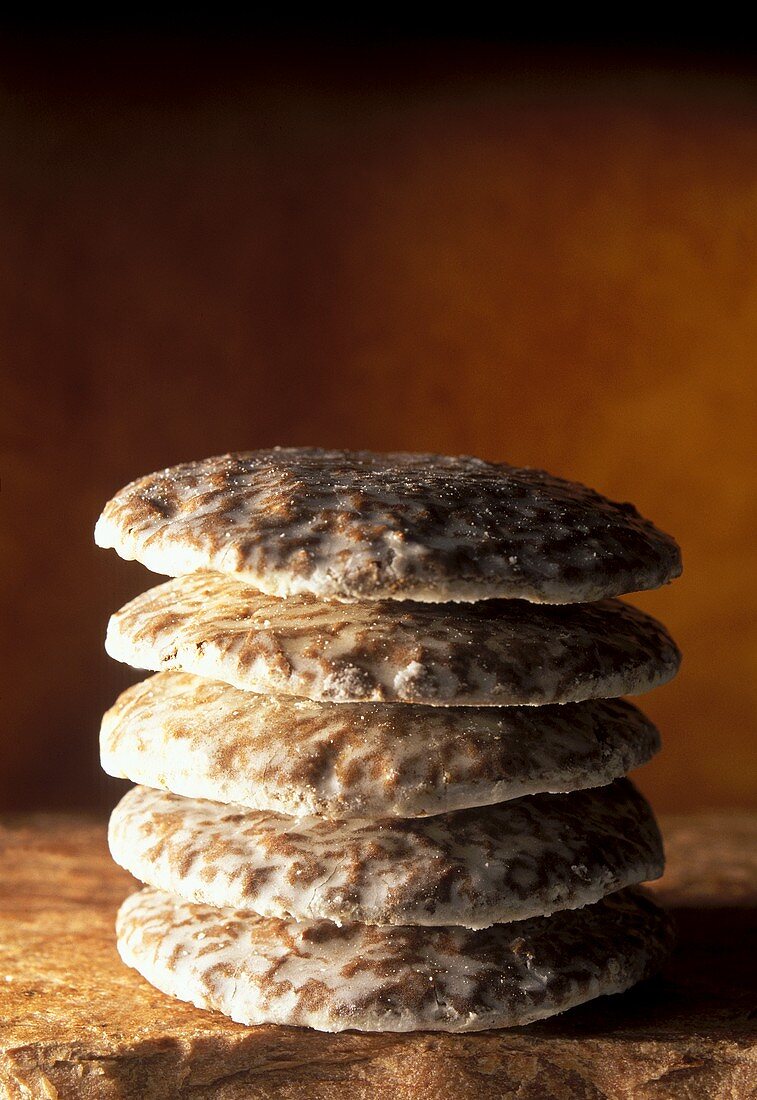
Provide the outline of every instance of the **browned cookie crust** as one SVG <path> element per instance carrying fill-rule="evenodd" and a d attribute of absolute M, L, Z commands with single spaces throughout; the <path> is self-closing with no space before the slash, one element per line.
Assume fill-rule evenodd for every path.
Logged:
<path fill-rule="evenodd" d="M 619 601 L 563 606 L 540 606 L 513 600 L 437 605 L 390 601 L 355 603 L 328 603 L 311 596 L 293 596 L 286 600 L 264 595 L 234 577 L 216 573 L 196 573 L 170 581 L 138 596 L 111 618 L 105 645 L 110 655 L 135 666 L 155 670 L 175 668 L 224 681 L 243 690 L 289 694 L 331 701 L 395 701 L 434 705 L 498 705 L 559 703 L 640 693 L 669 680 L 678 669 L 681 654 L 663 627 L 649 616 Z"/>
<path fill-rule="evenodd" d="M 431 815 L 541 792 L 563 792 L 604 785 L 646 762 L 660 747 L 659 735 L 653 724 L 629 702 L 608 699 L 539 707 L 460 708 L 370 703 L 331 703 L 242 691 L 222 682 L 169 670 L 128 688 L 104 717 L 100 739 L 102 765 L 109 774 L 183 795 L 295 815 L 319 814 L 331 818 Z"/>
<path fill-rule="evenodd" d="M 672 934 L 667 916 L 648 898 L 632 888 L 610 896 L 590 907 L 476 931 L 459 928 L 372 927 L 354 923 L 339 927 L 326 921 L 296 923 L 261 917 L 248 912 L 193 904 L 148 888 L 128 898 L 120 910 L 117 925 L 119 951 L 126 962 L 163 991 L 204 1008 L 217 1009 L 243 1024 L 275 1023 L 307 1026 L 323 1030 L 405 1031 L 420 1030 L 472 1031 L 523 1024 L 560 1012 L 602 994 L 620 992 L 658 970 L 669 948 Z"/>
<path fill-rule="evenodd" d="M 110 817 L 109 842 L 113 859 L 145 883 L 193 901 L 253 910 L 261 915 L 297 920 L 321 919 L 381 925 L 460 925 L 474 929 L 589 904 L 618 889 L 660 876 L 663 868 L 662 842 L 650 807 L 627 779 L 610 786 L 560 795 L 544 794 L 423 819 L 340 820 L 289 817 L 138 787 L 126 794 Z"/>
<path fill-rule="evenodd" d="M 613 502 L 585 487 L 536 470 L 489 463 L 470 457 L 279 448 L 214 457 L 169 468 L 139 479 L 121 490 L 106 506 L 96 528 L 96 541 L 161 573 L 175 576 L 202 569 L 236 573 L 264 592 L 282 597 L 306 591 L 326 598 L 357 599 L 391 598 L 437 601 L 514 597 L 546 603 L 584 602 L 662 585 L 681 573 L 680 552 L 674 540 L 638 514 L 632 504 Z"/>

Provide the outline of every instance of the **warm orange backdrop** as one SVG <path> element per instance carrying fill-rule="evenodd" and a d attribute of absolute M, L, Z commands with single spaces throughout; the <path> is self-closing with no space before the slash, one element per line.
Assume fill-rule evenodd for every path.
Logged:
<path fill-rule="evenodd" d="M 466 452 L 549 468 L 636 504 L 683 543 L 685 577 L 639 602 L 669 623 L 685 653 L 681 678 L 644 701 L 665 734 L 665 752 L 638 777 L 659 810 L 755 803 L 755 621 L 754 603 L 755 348 L 757 341 L 757 123 L 754 82 L 748 74 L 575 57 L 530 58 L 469 47 L 364 56 L 195 46 L 167 58 L 139 50 L 19 51 L 6 59 L 0 106 L 2 144 L 2 477 L 3 719 L 0 731 L 0 806 L 107 805 L 117 789 L 97 771 L 96 738 L 99 714 L 131 676 L 101 652 L 106 615 L 155 578 L 93 547 L 90 533 L 101 504 L 123 482 L 162 465 L 229 449 L 296 443 Z"/>

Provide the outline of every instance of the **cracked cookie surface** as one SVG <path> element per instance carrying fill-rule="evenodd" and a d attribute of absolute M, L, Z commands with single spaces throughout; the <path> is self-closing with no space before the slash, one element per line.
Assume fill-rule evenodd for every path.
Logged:
<path fill-rule="evenodd" d="M 433 602 L 511 597 L 549 603 L 584 602 L 660 586 L 681 572 L 680 552 L 674 540 L 643 518 L 631 504 L 613 502 L 590 489 L 540 471 L 470 458 L 426 454 L 329 451 L 312 448 L 278 448 L 218 456 L 167 468 L 134 481 L 108 502 L 96 526 L 96 542 L 165 575 L 176 576 L 204 569 L 238 574 L 263 592 L 283 597 L 305 592 L 338 600 L 390 598 Z"/>
<path fill-rule="evenodd" d="M 178 794 L 289 814 L 340 817 L 425 816 L 541 792 L 562 792 L 604 785 L 646 762 L 659 748 L 659 736 L 653 724 L 636 708 L 623 700 L 600 700 L 539 707 L 431 707 L 406 704 L 316 702 L 283 695 L 261 695 L 187 673 L 167 670 L 128 688 L 103 718 L 100 740 L 102 765 L 108 774 Z"/>
<path fill-rule="evenodd" d="M 113 858 L 141 881 L 193 901 L 253 910 L 261 915 L 298 920 L 321 919 L 379 925 L 460 925 L 477 928 L 583 906 L 624 887 L 660 876 L 663 866 L 662 843 L 649 805 L 625 778 L 607 787 L 559 795 L 536 795 L 488 807 L 469 809 L 429 818 L 331 821 L 316 817 L 294 818 L 137 787 L 127 793 L 112 813 L 108 840 Z"/>
<path fill-rule="evenodd" d="M 298 595 L 285 600 L 265 595 L 236 578 L 218 573 L 195 573 L 169 581 L 141 594 L 110 618 L 105 645 L 111 657 L 150 671 L 176 668 L 256 692 L 289 694 L 318 700 L 400 702 L 434 705 L 495 705 L 560 703 L 641 693 L 669 680 L 678 670 L 681 655 L 665 628 L 650 616 L 618 600 L 550 607 L 516 600 L 492 600 L 474 604 L 430 604 L 390 601 L 335 603 Z"/>
<path fill-rule="evenodd" d="M 634 889 L 621 891 L 582 909 L 476 931 L 459 928 L 376 927 L 354 924 L 339 927 L 327 921 L 293 922 L 258 917 L 254 913 L 190 903 L 151 888 L 128 897 L 117 919 L 118 948 L 124 962 L 164 992 L 207 1009 L 217 1009 L 244 1025 L 267 1023 L 307 1026 L 331 1033 L 348 1029 L 404 1032 L 416 1030 L 471 1031 L 525 1024 L 558 1013 L 598 996 L 622 991 L 659 969 L 672 941 L 669 918 L 650 899 Z"/>

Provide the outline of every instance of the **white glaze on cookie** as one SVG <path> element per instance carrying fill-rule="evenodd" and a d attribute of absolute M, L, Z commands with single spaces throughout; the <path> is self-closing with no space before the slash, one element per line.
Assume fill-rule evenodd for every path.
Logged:
<path fill-rule="evenodd" d="M 640 516 L 632 505 L 613 502 L 584 486 L 554 477 L 542 471 L 489 463 L 473 458 L 424 454 L 355 452 L 279 448 L 214 457 L 165 469 L 130 483 L 107 504 L 94 532 L 97 543 L 171 577 L 204 569 L 236 573 L 264 592 L 282 597 L 304 592 L 337 599 L 395 598 L 434 602 L 509 597 L 552 603 L 583 602 L 659 586 L 681 573 L 680 553 L 674 540 Z"/>
<path fill-rule="evenodd" d="M 525 1024 L 558 1013 L 600 995 L 622 991 L 658 970 L 670 947 L 671 931 L 667 916 L 645 896 L 631 888 L 582 909 L 476 931 L 459 928 L 372 927 L 353 923 L 340 927 L 326 921 L 296 923 L 259 917 L 252 913 L 193 904 L 149 888 L 125 900 L 117 919 L 118 948 L 124 961 L 162 991 L 206 1009 L 217 1009 L 244 1025 L 268 1023 L 307 1026 L 331 1033 L 348 1029 L 394 1032 L 418 1030 L 471 1031 Z"/>
<path fill-rule="evenodd" d="M 544 792 L 562 792 L 604 785 L 646 762 L 659 748 L 659 735 L 650 721 L 633 705 L 617 699 L 538 707 L 431 707 L 402 704 L 316 702 L 288 696 L 264 696 L 186 673 L 168 670 L 127 689 L 103 718 L 100 741 L 102 765 L 109 774 L 179 794 L 288 814 L 336 817 L 417 817 Z"/>
<path fill-rule="evenodd" d="M 113 858 L 141 881 L 193 901 L 253 910 L 261 915 L 300 920 L 315 919 L 383 925 L 459 925 L 476 928 L 587 905 L 614 891 L 661 875 L 663 867 L 662 842 L 650 807 L 627 779 L 606 787 L 560 795 L 538 795 L 488 807 L 463 810 L 424 819 L 340 820 L 289 817 L 136 787 L 123 798 L 110 817 L 109 842 Z"/>
<path fill-rule="evenodd" d="M 640 693 L 669 680 L 678 669 L 681 654 L 663 627 L 648 615 L 617 600 L 566 606 L 540 606 L 512 600 L 436 605 L 391 601 L 346 604 L 324 602 L 310 596 L 294 596 L 286 600 L 267 596 L 232 577 L 215 573 L 199 573 L 177 578 L 141 594 L 110 618 L 105 647 L 113 658 L 150 670 L 177 668 L 261 693 L 280 693 L 334 701 L 395 701 L 436 705 L 493 705 L 558 703 Z"/>

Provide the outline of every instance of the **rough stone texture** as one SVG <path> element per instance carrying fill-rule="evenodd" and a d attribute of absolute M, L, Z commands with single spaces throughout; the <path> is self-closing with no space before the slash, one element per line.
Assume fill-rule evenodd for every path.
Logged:
<path fill-rule="evenodd" d="M 277 448 L 212 457 L 156 472 L 129 484 L 108 503 L 96 527 L 96 541 L 171 577 L 203 569 L 237 573 L 264 592 L 283 597 L 305 592 L 328 598 L 393 598 L 435 601 L 514 597 L 555 603 L 588 601 L 654 587 L 670 580 L 681 572 L 680 552 L 674 540 L 641 517 L 632 505 L 612 502 L 586 487 L 541 472 L 472 458 L 424 454 L 329 451 L 313 448 Z"/>
<path fill-rule="evenodd" d="M 754 1018 L 757 887 L 757 821 L 743 814 L 676 818 L 666 830 L 670 868 L 654 893 L 674 910 L 679 929 L 679 945 L 662 976 L 626 994 L 520 1030 L 464 1036 L 325 1034 L 279 1027 L 246 1028 L 221 1017 L 165 998 L 118 961 L 112 927 L 117 906 L 135 884 L 106 855 L 104 823 L 59 817 L 16 820 L 0 833 L 0 1083 L 8 1098 L 51 1097 L 80 1100 L 301 1100 L 479 1100 L 484 1097 L 542 1100 L 546 1097 L 627 1100 L 743 1100 L 757 1090 L 757 1024 Z"/>

